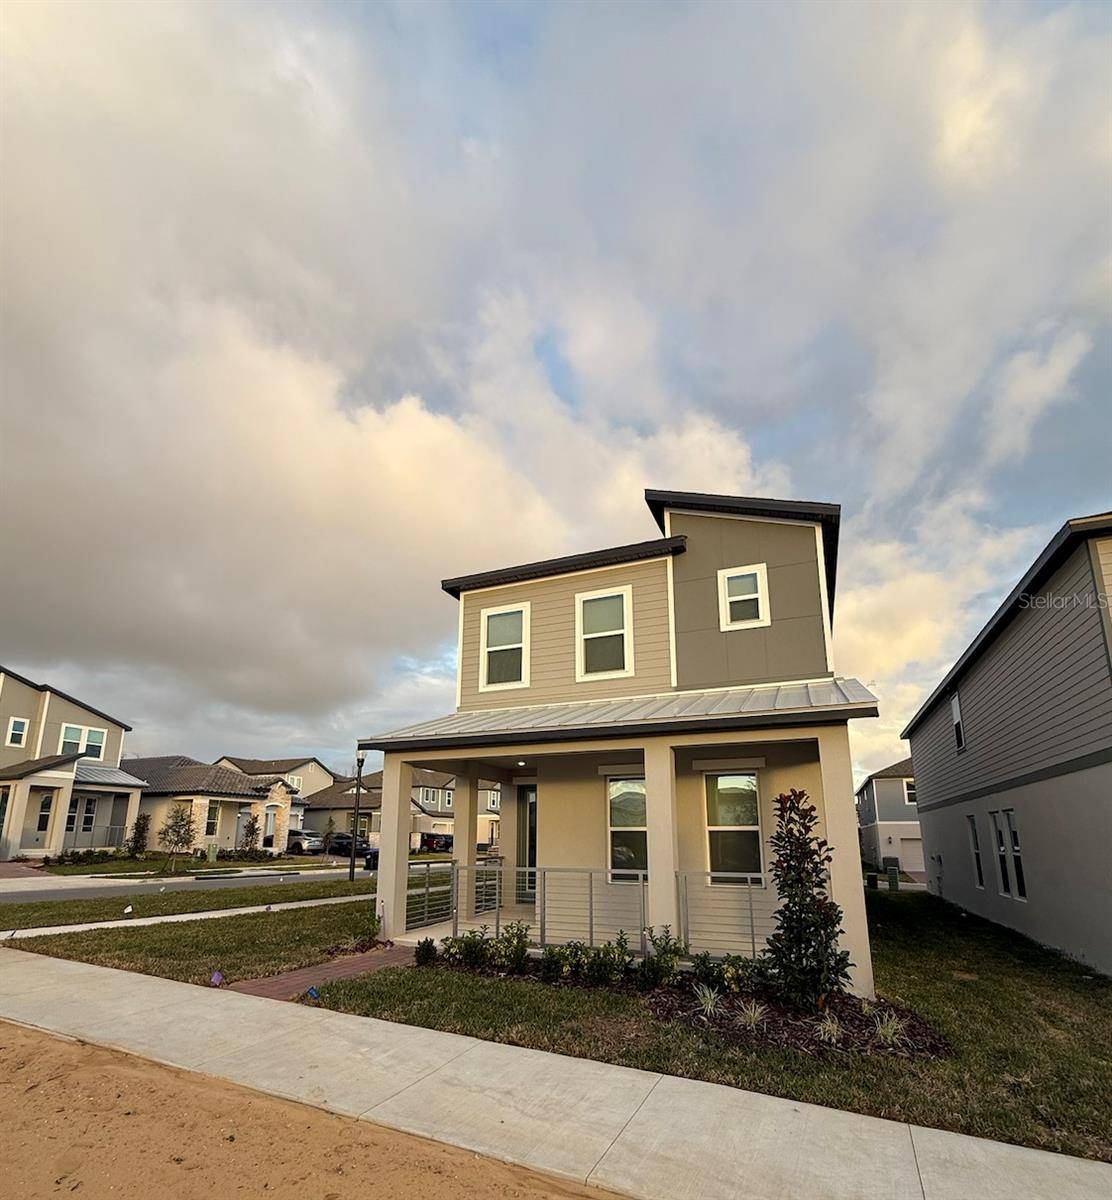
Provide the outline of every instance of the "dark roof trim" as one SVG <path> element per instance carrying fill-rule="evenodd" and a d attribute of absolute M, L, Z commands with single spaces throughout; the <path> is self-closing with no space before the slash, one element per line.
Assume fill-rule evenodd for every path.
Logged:
<path fill-rule="evenodd" d="M 132 731 L 132 727 L 124 722 L 48 684 L 39 684 L 18 673 L 0 665 L 0 673 L 12 678 L 40 692 L 48 692 L 66 701 L 85 709 L 89 712 L 118 726 L 127 732 Z"/>
<path fill-rule="evenodd" d="M 79 754 L 66 754 L 49 756 L 17 762 L 6 768 L 0 768 L 0 780 L 9 781 L 22 779 L 42 771 L 49 770 L 76 762 L 83 755 Z"/>
<path fill-rule="evenodd" d="M 974 663 L 984 654 L 1007 623 L 1014 616 L 1023 597 L 1037 590 L 1073 551 L 1087 538 L 1112 533 L 1112 512 L 1067 520 L 1050 541 L 1026 573 L 925 701 L 902 732 L 901 738 L 907 739 L 940 700 L 947 697 Z"/>
<path fill-rule="evenodd" d="M 665 532 L 665 510 L 674 509 L 762 519 L 792 520 L 818 524 L 822 531 L 826 576 L 827 595 L 830 618 L 833 624 L 841 505 L 833 503 L 719 495 L 651 489 L 645 489 L 645 501 L 661 531 Z"/>
<path fill-rule="evenodd" d="M 640 561 L 683 553 L 686 548 L 686 538 L 682 536 L 664 538 L 542 561 L 443 580 L 441 586 L 444 591 L 458 599 L 462 592 L 543 578 L 560 574 L 591 570 L 602 567 Z"/>
<path fill-rule="evenodd" d="M 243 774 L 251 776 L 289 774 L 296 767 L 314 763 L 337 781 L 342 777 L 315 756 L 306 756 L 302 758 L 254 759 L 228 755 L 223 755 L 214 760 L 212 766 L 224 761 L 232 762 Z"/>
<path fill-rule="evenodd" d="M 865 704 L 751 715 L 734 714 L 724 717 L 592 726 L 546 730 L 504 731 L 488 731 L 477 734 L 391 739 L 359 740 L 358 748 L 390 751 L 575 741 L 603 740 L 618 737 L 674 733 L 709 732 L 773 727 L 842 724 L 853 718 L 878 717 L 877 705 Z"/>
<path fill-rule="evenodd" d="M 207 796 L 216 797 L 239 801 L 248 804 L 261 800 L 269 795 L 269 790 L 243 793 L 210 788 L 194 788 L 186 786 L 172 787 L 164 787 L 153 788 L 147 787 L 143 789 L 143 798 L 165 796 Z"/>

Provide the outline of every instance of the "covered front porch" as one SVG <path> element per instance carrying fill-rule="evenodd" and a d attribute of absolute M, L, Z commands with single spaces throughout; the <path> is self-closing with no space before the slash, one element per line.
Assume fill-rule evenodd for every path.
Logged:
<path fill-rule="evenodd" d="M 819 811 L 821 832 L 835 849 L 829 888 L 844 912 L 844 942 L 856 964 L 854 988 L 868 994 L 872 989 L 846 726 L 841 724 L 677 734 L 671 736 L 558 741 L 385 752 L 379 901 L 386 934 L 398 941 L 460 933 L 486 926 L 495 935 L 510 921 L 523 921 L 537 946 L 575 941 L 598 945 L 625 933 L 634 952 L 643 949 L 648 930 L 668 927 L 696 953 L 757 955 L 773 929 L 778 900 L 769 873 L 777 794 L 795 788 L 806 791 Z M 455 860 L 450 864 L 407 864 L 408 834 L 406 807 L 414 767 L 455 773 Z M 499 780 L 502 790 L 500 855 L 482 860 L 477 853 L 478 780 Z"/>

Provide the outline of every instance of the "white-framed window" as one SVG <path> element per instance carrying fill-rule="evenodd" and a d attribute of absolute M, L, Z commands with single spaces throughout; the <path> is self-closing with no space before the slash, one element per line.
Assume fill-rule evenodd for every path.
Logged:
<path fill-rule="evenodd" d="M 950 699 L 951 714 L 956 748 L 959 752 L 964 750 L 966 746 L 966 740 L 962 718 L 959 696 L 955 693 Z"/>
<path fill-rule="evenodd" d="M 453 807 L 454 793 L 452 789 L 445 789 L 444 794 L 444 807 L 451 809 Z"/>
<path fill-rule="evenodd" d="M 576 682 L 627 677 L 634 675 L 633 618 L 632 586 L 624 585 L 575 595 Z"/>
<path fill-rule="evenodd" d="M 726 631 L 769 626 L 771 619 L 766 564 L 761 563 L 722 569 L 718 571 L 718 587 L 720 630 Z"/>
<path fill-rule="evenodd" d="M 707 860 L 711 884 L 739 885 L 747 881 L 732 876 L 745 875 L 763 882 L 763 851 L 760 828 L 757 775 L 755 771 L 724 773 L 709 773 L 704 775 L 707 836 Z M 716 877 L 715 872 L 724 873 Z"/>
<path fill-rule="evenodd" d="M 107 730 L 102 728 L 88 727 L 67 723 L 62 725 L 57 754 L 79 754 L 83 756 L 103 760 Z"/>
<path fill-rule="evenodd" d="M 27 743 L 27 734 L 30 722 L 28 718 L 12 716 L 9 721 L 6 733 L 6 747 L 24 747 Z"/>
<path fill-rule="evenodd" d="M 95 817 L 97 805 L 97 799 L 92 797 L 87 797 L 84 801 L 84 806 L 82 816 L 82 833 L 89 833 L 93 830 L 95 822 Z"/>
<path fill-rule="evenodd" d="M 78 797 L 71 795 L 65 822 L 65 832 L 74 832 L 76 828 L 76 823 L 80 802 Z"/>
<path fill-rule="evenodd" d="M 500 810 L 500 805 L 501 793 L 497 790 L 491 790 L 488 795 L 488 807 L 493 810 Z"/>
<path fill-rule="evenodd" d="M 433 788 L 425 787 L 422 790 L 422 803 L 431 806 L 434 802 Z"/>
<path fill-rule="evenodd" d="M 303 784 L 303 776 L 291 774 L 285 776 L 285 780 L 293 787 L 300 791 Z"/>
<path fill-rule="evenodd" d="M 984 874 L 975 816 L 970 814 L 966 817 L 969 832 L 971 852 L 974 866 L 976 885 L 979 889 L 984 890 Z"/>
<path fill-rule="evenodd" d="M 997 855 L 999 888 L 1002 895 L 1012 896 L 1006 844 L 1002 822 L 999 812 L 994 811 L 989 813 L 990 821 L 992 826 Z"/>
<path fill-rule="evenodd" d="M 1014 810 L 1004 810 L 1003 815 L 1006 823 L 1008 835 L 1008 845 L 1011 857 L 1012 871 L 1015 884 L 1015 893 L 1017 898 L 1023 899 L 1027 897 L 1018 829 Z"/>
<path fill-rule="evenodd" d="M 530 602 L 519 603 L 484 609 L 480 612 L 480 666 L 479 691 L 491 691 L 528 687 L 530 680 Z"/>
<path fill-rule="evenodd" d="M 47 833 L 49 826 L 50 818 L 54 796 L 54 792 L 47 792 L 42 795 L 40 802 L 36 828 L 38 833 Z"/>
<path fill-rule="evenodd" d="M 2 833 L 6 819 L 7 810 L 9 801 L 10 789 L 9 785 L 0 785 L 0 833 Z"/>
<path fill-rule="evenodd" d="M 909 805 L 917 804 L 915 779 L 909 778 L 905 778 L 903 781 L 905 803 Z"/>
<path fill-rule="evenodd" d="M 615 778 L 607 778 L 608 857 L 611 882 L 634 883 L 638 881 L 637 871 L 647 873 L 647 818 L 645 782 L 642 778 Z"/>
<path fill-rule="evenodd" d="M 220 801 L 210 801 L 207 807 L 205 826 L 205 837 L 215 837 L 218 833 L 220 808 Z"/>

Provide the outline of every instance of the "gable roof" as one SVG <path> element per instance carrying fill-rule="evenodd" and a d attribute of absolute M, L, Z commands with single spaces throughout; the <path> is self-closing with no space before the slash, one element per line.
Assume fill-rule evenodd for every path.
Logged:
<path fill-rule="evenodd" d="M 291 772 L 297 767 L 310 763 L 315 763 L 333 777 L 338 778 L 335 772 L 313 756 L 305 756 L 294 758 L 270 759 L 261 759 L 243 758 L 225 755 L 218 758 L 215 763 L 226 761 L 231 763 L 242 772 L 249 775 L 284 774 Z"/>
<path fill-rule="evenodd" d="M 686 548 L 686 538 L 681 536 L 663 538 L 504 568 L 443 580 L 441 586 L 444 591 L 458 599 L 461 592 L 542 578 L 683 553 Z"/>
<path fill-rule="evenodd" d="M 277 775 L 257 776 L 202 762 L 183 755 L 125 759 L 127 770 L 148 781 L 144 792 L 148 795 L 203 795 L 254 798 L 269 791 L 273 784 L 279 783 L 292 794 L 298 791 Z"/>
<path fill-rule="evenodd" d="M 77 761 L 82 756 L 78 753 L 47 756 L 24 760 L 6 767 L 0 767 L 0 780 L 11 781 L 22 779 L 39 772 L 49 770 L 68 765 Z"/>
<path fill-rule="evenodd" d="M 349 809 L 354 807 L 355 779 L 343 779 L 328 787 L 315 792 L 305 800 L 305 809 L 314 810 Z M 380 809 L 382 801 L 381 780 L 376 785 L 362 788 L 360 796 L 360 811 L 371 811 Z M 411 797 L 411 807 L 425 815 L 434 815 L 420 803 Z"/>
<path fill-rule="evenodd" d="M 95 715 L 116 725 L 129 733 L 132 729 L 130 725 L 68 694 L 49 684 L 42 684 L 38 683 L 0 664 L 0 674 L 10 677 L 39 692 L 48 692 L 80 707 Z"/>
<path fill-rule="evenodd" d="M 912 759 L 908 757 L 874 772 L 868 776 L 856 790 L 858 794 L 866 787 L 869 782 L 877 779 L 892 778 L 902 779 L 907 778 L 914 778 Z"/>
<path fill-rule="evenodd" d="M 822 534 L 826 574 L 827 599 L 832 623 L 834 611 L 840 519 L 840 505 L 834 503 L 734 496 L 651 489 L 645 489 L 645 501 L 662 532 L 666 531 L 665 510 L 672 509 L 763 519 L 791 520 L 818 524 Z"/>
<path fill-rule="evenodd" d="M 940 701 L 948 696 L 975 662 L 984 654 L 1018 611 L 1025 596 L 1037 591 L 1078 546 L 1089 538 L 1112 533 L 1112 511 L 1083 517 L 1071 518 L 1059 529 L 1028 570 L 917 711 L 900 735 L 905 740 Z"/>

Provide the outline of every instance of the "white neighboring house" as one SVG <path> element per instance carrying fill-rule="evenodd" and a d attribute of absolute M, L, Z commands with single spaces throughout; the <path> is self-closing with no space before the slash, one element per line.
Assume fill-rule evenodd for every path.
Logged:
<path fill-rule="evenodd" d="M 856 793 L 862 863 L 880 869 L 893 865 L 906 873 L 921 874 L 925 871 L 912 761 L 909 756 L 868 776 Z"/>

